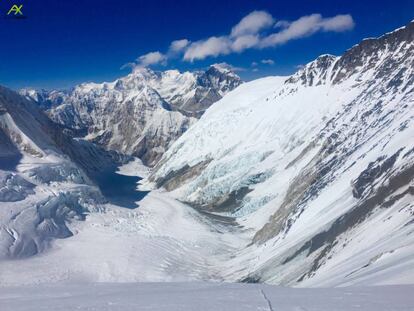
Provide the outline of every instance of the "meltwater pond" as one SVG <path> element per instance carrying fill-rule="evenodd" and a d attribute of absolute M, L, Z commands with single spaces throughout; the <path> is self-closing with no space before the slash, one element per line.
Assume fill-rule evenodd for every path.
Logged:
<path fill-rule="evenodd" d="M 123 207 L 133 209 L 138 207 L 137 202 L 144 198 L 148 193 L 148 191 L 141 191 L 137 190 L 137 184 L 142 178 L 135 176 L 129 176 L 121 174 L 117 171 L 118 167 L 113 167 L 100 172 L 95 173 L 94 177 L 94 181 L 96 182 L 102 193 L 110 203 Z"/>

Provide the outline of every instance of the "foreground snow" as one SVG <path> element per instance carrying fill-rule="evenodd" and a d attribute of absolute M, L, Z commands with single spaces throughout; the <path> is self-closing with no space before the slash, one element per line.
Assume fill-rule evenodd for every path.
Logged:
<path fill-rule="evenodd" d="M 200 310 L 229 311 L 233 310 L 292 311 L 373 310 L 377 311 L 388 310 L 412 310 L 414 306 L 413 286 L 393 286 L 354 288 L 318 289 L 296 289 L 254 284 L 192 283 L 127 283 L 123 284 L 105 283 L 61 285 L 21 287 L 17 289 L 12 287 L 0 288 L 0 302 L 2 311 L 49 310 L 124 310 L 165 310 L 171 311 Z"/>

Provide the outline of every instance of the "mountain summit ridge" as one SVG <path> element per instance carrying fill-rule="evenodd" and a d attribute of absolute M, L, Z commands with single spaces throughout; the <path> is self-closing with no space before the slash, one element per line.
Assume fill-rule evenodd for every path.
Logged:
<path fill-rule="evenodd" d="M 148 68 L 136 68 L 128 75 L 112 82 L 96 83 L 90 82 L 81 84 L 68 91 L 63 92 L 55 91 L 48 93 L 25 89 L 19 92 L 46 109 L 51 119 L 57 123 L 72 131 L 75 136 L 83 136 L 92 141 L 109 149 L 140 157 L 148 165 L 154 165 L 172 141 L 178 138 L 209 106 L 242 83 L 241 79 L 229 69 L 225 69 L 218 65 L 212 65 L 206 71 L 186 72 L 181 73 L 175 70 L 161 71 L 154 71 Z"/>

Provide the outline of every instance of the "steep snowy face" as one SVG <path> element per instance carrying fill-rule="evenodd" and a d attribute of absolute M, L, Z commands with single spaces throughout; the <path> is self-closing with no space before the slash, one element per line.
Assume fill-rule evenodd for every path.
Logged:
<path fill-rule="evenodd" d="M 51 241 L 56 238 L 64 238 L 72 235 L 67 223 L 84 219 L 86 211 L 98 208 L 105 201 L 98 189 L 94 186 L 86 173 L 101 169 L 114 161 L 105 153 L 94 146 L 74 140 L 63 133 L 62 129 L 51 121 L 37 105 L 14 92 L 0 86 L 0 248 L 0 259 L 11 258 L 22 258 L 36 254 L 47 248 Z"/>
<path fill-rule="evenodd" d="M 202 79 L 208 80 L 208 82 L 205 82 L 205 85 L 210 87 L 216 89 L 219 94 L 223 96 L 238 86 L 242 83 L 240 77 L 236 74 L 225 64 L 213 64 L 205 73 L 201 74 Z"/>
<path fill-rule="evenodd" d="M 186 72 L 182 73 L 176 70 L 170 70 L 158 73 L 155 78 L 150 79 L 149 84 L 171 105 L 172 109 L 177 110 L 186 115 L 197 117 L 201 116 L 207 108 L 220 99 L 230 91 L 234 89 L 242 83 L 240 78 L 232 71 L 223 65 L 215 64 L 205 71 Z"/>
<path fill-rule="evenodd" d="M 56 122 L 71 130 L 75 136 L 82 136 L 109 149 L 140 157 L 146 164 L 151 165 L 155 164 L 168 146 L 186 131 L 188 127 L 196 121 L 195 117 L 199 116 L 213 103 L 218 100 L 225 94 L 239 85 L 241 81 L 239 77 L 229 70 L 216 65 L 204 72 L 183 73 L 173 70 L 162 72 L 155 72 L 146 68 L 137 68 L 129 75 L 110 83 L 88 83 L 82 84 L 67 92 L 53 91 L 49 93 L 23 89 L 20 93 L 37 102 L 48 110 L 50 117 Z"/>
<path fill-rule="evenodd" d="M 326 84 L 330 68 L 335 61 L 336 61 L 337 57 L 330 55 L 320 55 L 317 59 L 310 63 L 300 70 L 295 74 L 288 79 L 287 79 L 286 83 L 303 85 L 306 86 L 316 86 Z"/>
<path fill-rule="evenodd" d="M 24 88 L 19 90 L 19 94 L 23 96 L 27 99 L 36 103 L 44 110 L 47 110 L 57 106 L 63 103 L 67 96 L 68 92 L 66 91 L 60 91 L 56 90 L 50 91 L 42 89 L 38 90 L 28 88 Z"/>
<path fill-rule="evenodd" d="M 195 120 L 175 111 L 171 111 L 168 104 L 161 98 L 157 92 L 142 81 L 140 76 L 132 76 L 126 79 L 103 85 L 87 84 L 77 86 L 64 104 L 50 111 L 51 118 L 66 127 L 87 132 L 86 138 L 109 149 L 128 154 L 133 154 L 143 159 L 149 165 L 153 164 L 162 154 L 167 146 L 184 132 Z"/>
<path fill-rule="evenodd" d="M 243 84 L 211 107 L 192 128 L 177 140 L 165 154 L 148 180 L 159 187 L 163 186 L 181 200 L 203 209 L 233 216 L 252 234 L 253 243 L 226 265 L 229 278 L 285 284 L 324 285 L 353 284 L 362 282 L 376 284 L 413 279 L 414 249 L 414 139 L 414 22 L 406 26 L 376 39 L 368 39 L 353 47 L 340 57 L 324 55 L 309 64 L 290 77 L 271 77 Z"/>

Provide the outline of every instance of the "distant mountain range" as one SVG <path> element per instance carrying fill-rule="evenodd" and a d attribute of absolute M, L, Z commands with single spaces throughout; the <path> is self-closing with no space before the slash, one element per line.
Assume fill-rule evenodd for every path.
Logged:
<path fill-rule="evenodd" d="M 206 71 L 187 72 L 181 73 L 175 69 L 162 72 L 156 72 L 146 68 L 137 68 L 129 75 L 109 83 L 84 83 L 68 91 L 51 91 L 27 89 L 20 90 L 21 94 L 34 101 L 41 107 L 47 111 L 52 120 L 71 130 L 74 136 L 82 136 L 109 149 L 140 157 L 146 164 L 151 165 L 155 164 L 171 142 L 178 138 L 211 105 L 242 83 L 239 77 L 224 64 L 211 65 Z"/>

